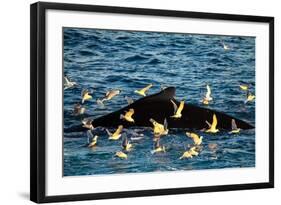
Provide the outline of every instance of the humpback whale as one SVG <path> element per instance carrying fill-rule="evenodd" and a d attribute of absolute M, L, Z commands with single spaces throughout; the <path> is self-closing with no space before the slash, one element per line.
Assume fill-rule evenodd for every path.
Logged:
<path fill-rule="evenodd" d="M 209 109 L 187 103 L 184 104 L 184 108 L 182 111 L 182 118 L 170 118 L 174 113 L 174 108 L 171 99 L 178 107 L 181 103 L 175 99 L 175 94 L 176 90 L 175 87 L 168 87 L 158 93 L 144 97 L 121 109 L 95 119 L 93 119 L 92 124 L 95 127 L 119 127 L 117 126 L 122 125 L 126 128 L 134 126 L 145 127 L 151 127 L 150 119 L 152 118 L 158 122 L 163 123 L 166 118 L 168 123 L 168 128 L 176 128 L 199 129 L 203 129 L 208 127 L 205 121 L 212 122 L 213 114 L 215 114 L 218 121 L 217 128 L 221 130 L 232 130 L 232 120 L 234 119 L 238 128 L 245 129 L 251 129 L 255 127 L 245 121 L 236 118 L 219 111 Z M 124 115 L 124 114 L 131 109 L 135 110 L 134 111 L 134 123 L 130 122 L 120 119 L 120 115 Z M 80 128 L 76 127 L 75 129 L 82 131 L 81 125 Z"/>

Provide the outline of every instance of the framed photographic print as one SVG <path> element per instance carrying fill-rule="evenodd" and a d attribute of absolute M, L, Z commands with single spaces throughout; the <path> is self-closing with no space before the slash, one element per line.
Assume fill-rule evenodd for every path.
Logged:
<path fill-rule="evenodd" d="M 274 18 L 270 17 L 132 8 L 39 2 L 31 5 L 31 178 L 31 200 L 39 203 L 48 202 L 115 198 L 235 190 L 266 188 L 274 188 Z"/>

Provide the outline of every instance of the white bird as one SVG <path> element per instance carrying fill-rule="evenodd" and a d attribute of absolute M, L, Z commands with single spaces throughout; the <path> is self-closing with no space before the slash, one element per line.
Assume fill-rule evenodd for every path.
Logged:
<path fill-rule="evenodd" d="M 203 137 L 198 135 L 195 133 L 190 132 L 186 132 L 186 135 L 191 138 L 193 139 L 194 143 L 194 145 L 199 146 L 197 145 L 201 145 L 203 138 Z"/>
<path fill-rule="evenodd" d="M 211 89 L 209 85 L 206 85 L 207 92 L 206 93 L 205 98 L 209 101 L 213 100 L 213 98 L 211 96 Z"/>
<path fill-rule="evenodd" d="M 65 75 L 64 78 L 64 90 L 69 89 L 67 88 L 71 88 L 77 85 L 77 83 L 73 81 L 70 80 L 68 76 Z"/>
<path fill-rule="evenodd" d="M 119 89 L 115 89 L 107 91 L 105 95 L 102 99 L 98 99 L 97 102 L 99 105 L 104 106 L 103 102 L 105 101 L 109 101 L 110 100 L 114 97 L 120 94 L 121 92 L 121 90 Z"/>
<path fill-rule="evenodd" d="M 222 41 L 221 42 L 223 46 L 224 51 L 225 50 L 229 50 L 231 48 Z"/>
<path fill-rule="evenodd" d="M 174 115 L 170 117 L 173 118 L 180 118 L 182 117 L 182 113 L 181 113 L 184 108 L 184 101 L 181 101 L 179 106 L 177 106 L 177 104 L 172 100 L 170 100 L 173 105 L 174 109 Z"/>
<path fill-rule="evenodd" d="M 123 125 L 119 125 L 117 129 L 114 133 L 111 133 L 107 128 L 106 131 L 109 136 L 109 138 L 107 139 L 112 140 L 117 140 L 121 137 L 121 133 L 123 129 Z"/>
<path fill-rule="evenodd" d="M 93 93 L 89 93 L 91 92 L 87 89 L 83 89 L 81 93 L 82 103 L 82 104 L 87 100 L 93 99 L 92 98 L 91 94 Z"/>
<path fill-rule="evenodd" d="M 208 105 L 211 100 L 212 102 L 213 98 L 211 96 L 211 89 L 209 85 L 207 83 L 206 87 L 207 91 L 205 95 L 205 96 L 202 101 L 204 103 L 202 104 Z"/>
<path fill-rule="evenodd" d="M 88 147 L 91 147 L 89 148 L 96 146 L 98 137 L 96 134 L 94 137 L 91 131 L 92 130 L 89 130 L 87 131 L 88 143 Z"/>
<path fill-rule="evenodd" d="M 94 130 L 94 127 L 92 123 L 94 121 L 91 119 L 86 119 L 86 118 L 82 120 L 82 127 L 92 130 Z"/>
<path fill-rule="evenodd" d="M 136 93 L 142 96 L 146 96 L 146 92 L 154 85 L 152 84 L 150 84 L 140 90 L 135 90 L 135 94 Z"/>
<path fill-rule="evenodd" d="M 211 133 L 215 133 L 219 132 L 219 129 L 217 129 L 217 122 L 218 124 L 217 118 L 215 114 L 213 114 L 213 120 L 211 125 L 208 121 L 206 121 L 207 125 L 208 123 L 209 129 L 208 129 L 204 132 Z"/>
<path fill-rule="evenodd" d="M 244 103 L 247 104 L 248 102 L 252 102 L 255 98 L 255 94 L 254 96 L 251 92 L 247 91 L 247 94 L 246 99 Z"/>
<path fill-rule="evenodd" d="M 155 141 L 154 145 L 154 149 L 150 152 L 153 154 L 161 152 L 166 152 L 165 146 L 161 146 L 160 143 L 160 138 L 159 138 Z"/>
<path fill-rule="evenodd" d="M 236 123 L 234 119 L 233 118 L 231 122 L 232 128 L 232 130 L 228 133 L 233 134 L 239 133 L 241 129 L 237 127 Z"/>

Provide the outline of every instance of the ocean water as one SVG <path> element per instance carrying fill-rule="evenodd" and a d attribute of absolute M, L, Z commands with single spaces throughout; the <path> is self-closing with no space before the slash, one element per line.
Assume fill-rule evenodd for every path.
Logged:
<path fill-rule="evenodd" d="M 179 160 L 180 155 L 194 142 L 184 134 L 186 130 L 171 130 L 167 136 L 161 138 L 161 143 L 167 148 L 165 153 L 152 154 L 153 144 L 152 138 L 153 134 L 150 128 L 137 127 L 123 130 L 129 138 L 144 134 L 142 139 L 132 141 L 133 149 L 128 155 L 128 159 L 124 160 L 114 157 L 115 152 L 121 149 L 121 139 L 117 141 L 109 141 L 104 128 L 97 128 L 93 133 L 99 135 L 97 146 L 92 149 L 87 147 L 87 137 L 86 132 L 66 132 L 67 128 L 81 124 L 81 120 L 87 117 L 96 118 L 117 110 L 127 105 L 124 96 L 129 96 L 135 100 L 141 98 L 133 92 L 151 83 L 154 85 L 147 93 L 152 94 L 159 92 L 161 86 L 176 86 L 176 99 L 183 99 L 187 102 L 224 112 L 255 125 L 255 102 L 244 103 L 247 94 L 239 89 L 239 84 L 249 83 L 251 92 L 255 93 L 255 37 L 209 35 L 122 31 L 73 28 L 64 28 L 63 32 L 64 40 L 64 73 L 79 84 L 75 88 L 64 90 L 64 129 L 63 158 L 64 176 L 90 175 L 152 172 L 157 171 L 180 171 L 206 169 L 255 167 L 255 129 L 243 130 L 238 134 L 234 135 L 224 131 L 215 134 L 209 134 L 198 131 L 196 132 L 204 137 L 199 156 L 189 159 Z M 85 102 L 86 114 L 79 116 L 73 116 L 73 110 L 74 104 L 81 101 L 81 94 L 82 88 L 95 87 L 92 100 Z M 103 96 L 107 90 L 121 88 L 122 93 L 106 103 L 104 108 L 100 107 L 95 101 Z M 200 102 L 206 91 L 206 84 L 210 84 L 214 101 L 206 107 Z M 224 50 L 222 42 L 229 46 L 230 50 Z M 113 131 L 113 127 L 108 129 Z"/>

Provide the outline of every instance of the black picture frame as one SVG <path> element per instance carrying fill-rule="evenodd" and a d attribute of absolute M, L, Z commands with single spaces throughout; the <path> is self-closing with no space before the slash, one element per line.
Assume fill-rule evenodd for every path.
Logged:
<path fill-rule="evenodd" d="M 77 4 L 53 3 L 39 2 L 31 5 L 30 10 L 30 102 L 30 187 L 30 199 L 35 202 L 39 203 L 84 200 L 91 200 L 115 198 L 132 197 L 163 195 L 221 191 L 269 188 L 274 188 L 274 18 L 261 16 L 236 15 L 212 13 L 192 12 L 183 11 L 163 10 L 136 8 L 115 7 Z M 51 196 L 46 196 L 46 192 L 45 187 L 46 183 L 45 179 L 46 173 L 45 157 L 46 133 L 45 123 L 46 109 L 46 95 L 45 91 L 46 85 L 45 76 L 46 72 L 45 45 L 46 29 L 45 31 L 46 19 L 46 9 L 74 11 L 131 14 L 142 15 L 174 17 L 202 19 L 208 19 L 236 21 L 259 22 L 267 23 L 269 26 L 269 114 L 269 181 L 261 183 L 252 183 L 246 184 L 196 187 L 186 188 L 178 188 L 151 190 L 130 191 L 122 192 L 96 193 L 67 195 Z"/>

